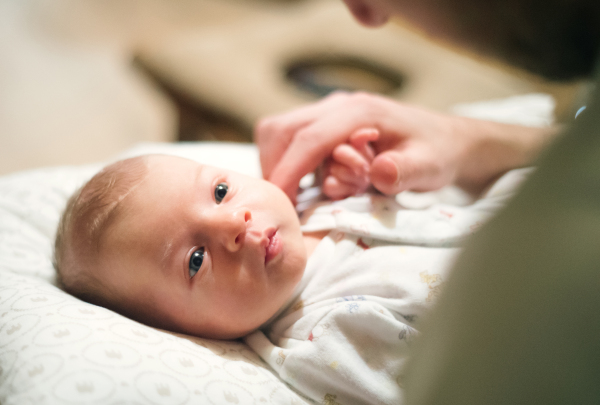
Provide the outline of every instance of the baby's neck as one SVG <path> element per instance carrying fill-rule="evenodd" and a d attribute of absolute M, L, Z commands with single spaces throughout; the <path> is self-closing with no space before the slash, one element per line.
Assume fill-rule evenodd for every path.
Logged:
<path fill-rule="evenodd" d="M 318 244 L 330 231 L 320 231 L 318 232 L 304 233 L 303 236 L 304 242 L 306 249 L 308 258 L 311 255 Z"/>

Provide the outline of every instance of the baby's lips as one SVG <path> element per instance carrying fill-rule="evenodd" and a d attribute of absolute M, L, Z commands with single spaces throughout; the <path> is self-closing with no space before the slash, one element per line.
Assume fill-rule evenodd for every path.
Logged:
<path fill-rule="evenodd" d="M 270 227 L 261 231 L 257 230 L 251 230 L 247 232 L 246 237 L 246 243 L 252 246 L 251 248 L 252 250 L 257 249 L 262 257 L 265 258 L 265 263 L 269 246 L 272 241 L 272 237 L 277 233 L 277 229 L 273 227 Z"/>
<path fill-rule="evenodd" d="M 269 240 L 269 244 L 266 249 L 265 256 L 265 265 L 270 261 L 276 257 L 281 252 L 283 247 L 283 243 L 280 236 L 276 230 L 270 234 Z"/>
<path fill-rule="evenodd" d="M 265 229 L 265 234 L 269 240 L 277 233 L 277 228 L 272 227 Z"/>

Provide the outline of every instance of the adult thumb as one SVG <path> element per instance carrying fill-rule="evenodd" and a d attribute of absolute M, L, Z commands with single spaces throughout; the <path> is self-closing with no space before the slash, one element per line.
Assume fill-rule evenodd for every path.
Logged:
<path fill-rule="evenodd" d="M 402 151 L 392 150 L 383 152 L 377 155 L 371 163 L 370 172 L 371 182 L 376 189 L 385 194 L 392 195 L 407 190 L 419 190 L 419 191 L 432 190 L 441 187 L 442 185 L 437 185 L 436 176 L 439 172 L 435 166 L 421 157 L 420 159 L 418 154 L 412 153 L 410 148 Z"/>

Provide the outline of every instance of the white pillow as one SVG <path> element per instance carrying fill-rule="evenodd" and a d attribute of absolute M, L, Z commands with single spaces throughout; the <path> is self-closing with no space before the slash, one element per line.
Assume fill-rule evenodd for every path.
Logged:
<path fill-rule="evenodd" d="M 61 212 L 71 193 L 104 165 L 97 164 L 85 166 L 46 168 L 0 177 L 0 404 L 196 404 L 301 404 L 306 402 L 279 380 L 267 365 L 244 343 L 237 341 L 216 341 L 168 333 L 145 326 L 108 310 L 81 301 L 63 292 L 54 285 L 55 275 L 51 262 L 54 233 Z M 128 151 L 119 157 L 150 153 L 164 153 L 178 155 L 260 177 L 257 149 L 252 145 L 209 143 L 190 144 L 143 144 Z"/>

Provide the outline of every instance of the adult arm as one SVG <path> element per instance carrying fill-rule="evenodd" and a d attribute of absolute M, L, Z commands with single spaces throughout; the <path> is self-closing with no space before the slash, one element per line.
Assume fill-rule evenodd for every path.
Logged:
<path fill-rule="evenodd" d="M 517 126 L 448 115 L 401 103 L 380 96 L 364 93 L 336 93 L 318 102 L 283 114 L 262 119 L 256 126 L 255 138 L 260 150 L 260 158 L 264 177 L 282 188 L 294 201 L 300 179 L 317 168 L 340 144 L 348 143 L 351 135 L 365 128 L 377 129 L 380 137 L 371 144 L 376 154 L 370 165 L 370 179 L 375 188 L 386 194 L 394 194 L 404 190 L 433 190 L 454 182 L 470 191 L 477 191 L 506 170 L 528 164 L 547 141 L 553 137 L 554 130 Z"/>

